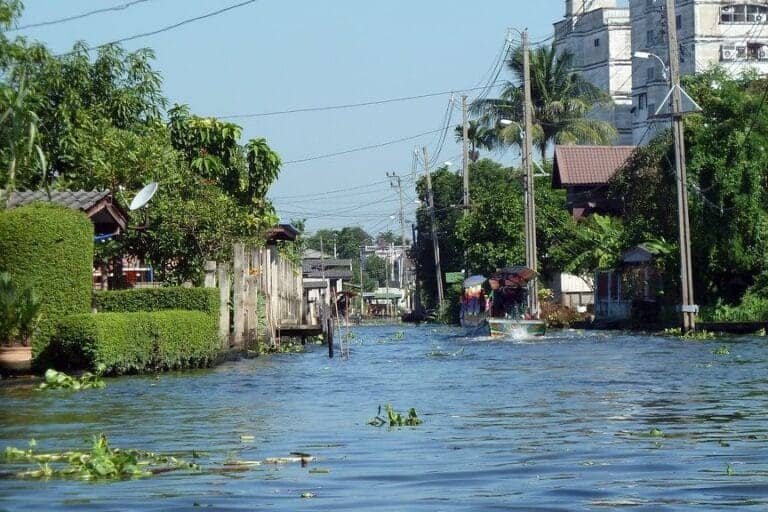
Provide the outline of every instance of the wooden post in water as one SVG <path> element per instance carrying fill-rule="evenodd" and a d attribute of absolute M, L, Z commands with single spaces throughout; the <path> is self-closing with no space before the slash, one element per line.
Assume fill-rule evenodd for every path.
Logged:
<path fill-rule="evenodd" d="M 244 343 L 245 315 L 245 290 L 246 286 L 245 277 L 245 253 L 243 244 L 237 242 L 233 247 L 234 260 L 233 264 L 234 270 L 234 295 L 233 299 L 234 309 L 234 324 L 232 340 L 232 345 L 238 348 L 242 348 Z"/>
<path fill-rule="evenodd" d="M 231 287 L 230 286 L 230 272 L 228 263 L 218 263 L 217 270 L 217 276 L 220 301 L 219 324 L 219 335 L 222 345 L 222 349 L 229 349 L 229 341 L 230 312 L 229 308 Z"/>

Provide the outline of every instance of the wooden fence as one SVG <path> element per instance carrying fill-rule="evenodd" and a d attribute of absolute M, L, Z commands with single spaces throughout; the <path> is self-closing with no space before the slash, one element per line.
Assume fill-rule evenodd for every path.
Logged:
<path fill-rule="evenodd" d="M 266 339 L 273 348 L 280 344 L 280 327 L 284 325 L 301 325 L 304 321 L 304 305 L 301 268 L 281 258 L 273 245 L 263 248 L 246 246 L 239 243 L 233 245 L 233 262 L 207 262 L 205 285 L 210 287 L 219 286 L 221 302 L 219 329 L 220 336 L 227 346 L 222 348 L 241 348 L 259 343 Z"/>

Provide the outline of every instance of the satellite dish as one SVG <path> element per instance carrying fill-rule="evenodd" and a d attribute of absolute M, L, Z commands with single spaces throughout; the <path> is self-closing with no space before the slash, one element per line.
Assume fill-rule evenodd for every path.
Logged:
<path fill-rule="evenodd" d="M 149 202 L 156 192 L 159 186 L 157 182 L 151 182 L 140 190 L 137 194 L 133 199 L 128 209 L 132 211 L 143 207 Z"/>

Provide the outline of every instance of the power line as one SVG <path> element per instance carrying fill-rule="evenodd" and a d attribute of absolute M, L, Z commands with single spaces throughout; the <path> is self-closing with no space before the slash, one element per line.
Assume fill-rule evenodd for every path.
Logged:
<path fill-rule="evenodd" d="M 317 155 L 305 158 L 283 162 L 284 165 L 300 163 L 342 155 L 381 147 L 415 139 L 442 131 L 445 128 L 441 128 L 424 132 L 414 135 L 397 139 L 386 141 L 382 143 L 363 146 L 353 148 L 336 152 Z"/>
<path fill-rule="evenodd" d="M 337 189 L 328 191 L 308 194 L 303 194 L 280 196 L 276 196 L 269 199 L 275 200 L 303 198 L 320 197 L 322 196 L 333 195 L 346 192 L 374 187 L 384 183 L 388 183 L 388 180 L 383 180 L 374 182 L 364 185 L 353 187 Z"/>
<path fill-rule="evenodd" d="M 233 5 L 195 17 L 186 19 L 171 25 L 152 31 L 134 35 L 104 43 L 99 45 L 86 48 L 86 51 L 98 49 L 107 46 L 126 42 L 163 33 L 193 22 L 213 17 L 228 11 L 257 2 L 259 0 L 247 0 Z M 77 52 L 73 51 L 57 55 L 57 57 L 63 57 Z"/>
<path fill-rule="evenodd" d="M 94 15 L 114 11 L 124 10 L 134 5 L 147 2 L 151 0 L 136 0 L 111 7 L 98 9 L 75 15 L 57 19 L 17 26 L 17 27 L 6 30 L 6 33 L 32 28 L 54 25 L 88 17 Z"/>
<path fill-rule="evenodd" d="M 389 103 L 414 100 L 439 96 L 461 92 L 480 90 L 490 86 L 498 85 L 500 84 L 492 84 L 481 87 L 476 87 L 465 89 L 435 92 L 417 95 L 373 100 L 364 102 L 347 104 L 313 107 L 306 107 L 258 113 L 240 114 L 235 114 L 220 116 L 212 116 L 221 119 L 230 119 L 251 118 L 273 116 L 297 113 L 347 109 L 385 104 Z"/>

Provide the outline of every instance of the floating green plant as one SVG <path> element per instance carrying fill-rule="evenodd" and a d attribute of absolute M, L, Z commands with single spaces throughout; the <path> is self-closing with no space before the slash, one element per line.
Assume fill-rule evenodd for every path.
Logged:
<path fill-rule="evenodd" d="M 736 473 L 735 469 L 731 463 L 726 463 L 726 475 L 729 476 L 734 476 Z"/>
<path fill-rule="evenodd" d="M 53 369 L 48 369 L 44 375 L 45 381 L 38 386 L 38 390 L 57 389 L 82 390 L 96 388 L 105 388 L 106 385 L 100 375 L 107 369 L 105 365 L 99 364 L 95 373 L 85 372 L 78 378 L 67 375 L 66 373 L 57 371 Z"/>
<path fill-rule="evenodd" d="M 674 336 L 679 337 L 683 339 L 700 341 L 716 339 L 715 333 L 710 331 L 705 330 L 691 331 L 687 333 L 683 334 L 681 328 L 666 328 L 662 333 L 663 335 L 668 336 Z"/>
<path fill-rule="evenodd" d="M 184 469 L 197 470 L 200 466 L 175 457 L 137 450 L 126 450 L 110 447 L 107 438 L 103 433 L 95 438 L 90 451 L 70 451 L 51 453 L 39 453 L 35 451 L 36 444 L 34 440 L 30 441 L 28 450 L 23 450 L 13 447 L 6 447 L 4 454 L 5 461 L 14 463 L 21 462 L 37 463 L 37 468 L 19 472 L 15 475 L 20 478 L 44 479 L 57 478 L 65 478 L 89 480 L 119 480 L 146 477 L 165 472 Z"/>
<path fill-rule="evenodd" d="M 730 351 L 728 346 L 724 345 L 722 345 L 712 351 L 714 355 L 719 356 L 721 356 L 730 355 Z"/>
<path fill-rule="evenodd" d="M 388 424 L 389 427 L 414 426 L 421 424 L 422 420 L 417 415 L 415 408 L 409 408 L 407 416 L 406 416 L 394 410 L 394 409 L 390 404 L 386 404 L 384 408 L 387 415 L 386 419 L 381 416 L 381 405 L 378 409 L 377 416 L 368 421 L 369 425 L 380 427 Z"/>
<path fill-rule="evenodd" d="M 657 428 L 653 428 L 648 432 L 647 436 L 650 437 L 664 437 L 664 435 L 663 431 Z"/>
<path fill-rule="evenodd" d="M 405 331 L 399 330 L 401 331 L 396 331 L 393 336 L 393 339 L 396 340 L 403 340 L 405 337 Z"/>

